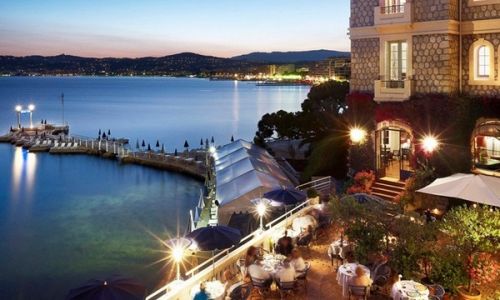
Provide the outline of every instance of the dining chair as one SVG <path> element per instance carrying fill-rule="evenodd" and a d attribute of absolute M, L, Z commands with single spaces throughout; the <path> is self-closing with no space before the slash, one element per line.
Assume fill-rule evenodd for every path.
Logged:
<path fill-rule="evenodd" d="M 296 281 L 282 282 L 278 280 L 277 283 L 278 289 L 279 287 L 280 298 L 283 300 L 285 295 L 293 295 L 297 283 Z"/>
<path fill-rule="evenodd" d="M 269 286 L 265 283 L 267 283 L 266 280 L 252 277 L 251 278 L 252 287 L 258 290 L 259 294 L 263 296 L 264 295 L 269 291 Z"/>
<path fill-rule="evenodd" d="M 369 295 L 370 286 L 361 286 L 349 285 L 348 288 L 348 295 L 350 300 L 352 296 L 354 299 L 358 299 L 361 298 L 365 300 L 367 300 Z"/>
<path fill-rule="evenodd" d="M 310 262 L 305 262 L 305 267 L 303 271 L 299 272 L 296 278 L 297 283 L 303 283 L 305 291 L 307 291 L 307 275 L 311 267 L 311 266 Z"/>

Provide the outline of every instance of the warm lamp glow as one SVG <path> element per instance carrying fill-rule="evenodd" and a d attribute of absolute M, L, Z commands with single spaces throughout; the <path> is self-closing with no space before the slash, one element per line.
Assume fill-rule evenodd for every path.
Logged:
<path fill-rule="evenodd" d="M 425 152 L 430 153 L 434 152 L 438 147 L 439 146 L 439 142 L 438 141 L 435 137 L 428 135 L 429 136 L 425 136 L 422 140 L 422 145 Z"/>
<path fill-rule="evenodd" d="M 256 209 L 259 216 L 262 217 L 265 215 L 266 211 L 266 205 L 263 203 L 259 203 L 258 205 L 257 203 Z"/>
<path fill-rule="evenodd" d="M 366 132 L 365 130 L 357 127 L 353 127 L 355 128 L 350 129 L 350 138 L 353 143 L 358 143 L 362 142 L 365 138 L 367 133 Z"/>
<path fill-rule="evenodd" d="M 209 148 L 209 152 L 212 154 L 214 154 L 216 152 L 216 148 L 214 146 L 210 146 Z"/>
<path fill-rule="evenodd" d="M 182 261 L 184 253 L 184 249 L 183 248 L 179 246 L 175 246 L 172 250 L 172 257 L 175 262 L 180 263 Z"/>
<path fill-rule="evenodd" d="M 21 112 L 22 108 L 22 106 L 21 105 L 17 105 L 15 108 L 15 109 L 17 112 Z"/>
<path fill-rule="evenodd" d="M 31 104 L 28 106 L 29 111 L 34 111 L 35 109 L 35 105 Z"/>

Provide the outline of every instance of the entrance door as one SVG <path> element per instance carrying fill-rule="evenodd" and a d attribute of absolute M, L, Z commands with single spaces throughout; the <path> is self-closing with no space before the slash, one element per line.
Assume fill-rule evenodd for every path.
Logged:
<path fill-rule="evenodd" d="M 411 139 L 410 134 L 403 130 L 398 128 L 391 128 L 389 127 L 376 131 L 376 151 L 377 175 L 380 177 L 386 177 L 397 180 L 406 179 L 407 176 L 405 174 L 411 171 L 410 165 L 411 145 Z"/>

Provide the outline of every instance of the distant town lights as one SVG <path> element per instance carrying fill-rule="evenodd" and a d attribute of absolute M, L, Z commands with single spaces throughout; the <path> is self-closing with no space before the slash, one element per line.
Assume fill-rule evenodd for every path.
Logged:
<path fill-rule="evenodd" d="M 425 152 L 430 153 L 434 152 L 437 148 L 438 148 L 439 144 L 438 140 L 433 136 L 429 135 L 425 136 L 424 136 L 422 140 L 422 146 Z"/>
<path fill-rule="evenodd" d="M 358 127 L 355 127 L 350 129 L 350 138 L 353 143 L 361 143 L 365 138 L 367 134 L 365 130 Z"/>

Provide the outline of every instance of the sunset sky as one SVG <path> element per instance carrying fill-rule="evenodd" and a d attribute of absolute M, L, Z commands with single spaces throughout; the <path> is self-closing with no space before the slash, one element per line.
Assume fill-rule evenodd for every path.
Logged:
<path fill-rule="evenodd" d="M 139 1 L 119 0 L 30 0 L 1 0 L 0 5 L 0 55 L 48 55 L 67 54 L 94 57 L 127 57 L 160 56 L 187 51 L 210 55 L 226 57 L 257 51 L 284 51 L 322 49 L 349 50 L 349 42 L 347 33 L 349 10 L 349 0 L 255 0 L 251 1 L 233 0 L 146 0 Z"/>

